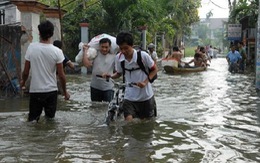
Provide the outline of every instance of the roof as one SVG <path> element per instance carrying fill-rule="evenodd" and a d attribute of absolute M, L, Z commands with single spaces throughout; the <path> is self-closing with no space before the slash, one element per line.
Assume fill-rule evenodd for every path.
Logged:
<path fill-rule="evenodd" d="M 10 0 L 0 0 L 0 7 L 3 6 L 10 4 L 11 4 Z"/>

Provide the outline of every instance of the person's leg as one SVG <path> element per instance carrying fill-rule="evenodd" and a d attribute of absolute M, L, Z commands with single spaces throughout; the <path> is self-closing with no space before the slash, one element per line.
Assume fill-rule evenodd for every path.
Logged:
<path fill-rule="evenodd" d="M 112 100 L 114 96 L 114 90 L 106 90 L 108 91 L 104 91 L 103 94 L 103 101 L 107 101 L 108 102 L 112 101 Z"/>
<path fill-rule="evenodd" d="M 234 66 L 234 72 L 237 73 L 239 72 L 240 68 L 239 66 L 241 65 L 239 63 L 235 63 Z"/>
<path fill-rule="evenodd" d="M 128 100 L 124 100 L 122 105 L 123 113 L 124 111 L 124 116 L 126 121 L 132 121 L 134 117 L 135 118 L 136 116 L 134 103 Z"/>
<path fill-rule="evenodd" d="M 92 87 L 90 87 L 91 89 L 90 88 L 91 94 L 91 101 L 97 101 L 102 102 L 103 96 L 103 91 L 101 91 Z"/>
<path fill-rule="evenodd" d="M 29 113 L 28 120 L 29 122 L 34 120 L 38 121 L 40 118 L 41 112 L 42 114 L 43 107 L 41 99 L 41 95 L 38 93 L 30 93 L 29 108 Z"/>
<path fill-rule="evenodd" d="M 154 96 L 149 100 L 150 104 L 149 104 L 151 108 L 151 110 L 152 108 L 154 112 L 153 116 L 156 117 L 157 115 L 157 107 L 155 97 Z"/>
<path fill-rule="evenodd" d="M 234 72 L 235 68 L 235 63 L 230 63 L 229 68 L 229 70 L 231 73 Z"/>
<path fill-rule="evenodd" d="M 131 122 L 133 120 L 133 116 L 131 115 L 127 115 L 129 116 L 125 117 L 125 120 L 129 122 Z"/>
<path fill-rule="evenodd" d="M 157 112 L 156 103 L 154 96 L 153 97 L 148 100 L 147 100 L 143 102 L 141 102 L 135 103 L 137 108 L 138 108 L 137 110 L 137 114 L 138 118 L 142 119 L 147 118 L 149 119 L 150 118 L 157 116 Z"/>
<path fill-rule="evenodd" d="M 244 63 L 245 65 L 244 60 L 242 60 L 240 64 L 240 69 L 243 73 L 244 71 Z"/>
<path fill-rule="evenodd" d="M 55 92 L 46 93 L 45 92 L 43 96 L 44 100 L 44 106 L 45 116 L 48 118 L 54 118 L 55 116 L 57 105 L 57 93 L 58 95 L 57 91 L 53 91 Z"/>

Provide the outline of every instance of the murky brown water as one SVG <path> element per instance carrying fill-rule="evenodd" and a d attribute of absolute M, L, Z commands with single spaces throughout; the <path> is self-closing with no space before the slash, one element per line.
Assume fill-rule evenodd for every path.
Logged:
<path fill-rule="evenodd" d="M 198 73 L 178 75 L 167 75 L 160 71 L 158 80 L 154 84 L 155 93 L 158 109 L 158 116 L 155 121 L 150 121 L 127 123 L 121 121 L 109 127 L 103 125 L 107 103 L 90 103 L 89 85 L 90 77 L 73 75 L 68 75 L 69 82 L 68 87 L 71 93 L 71 100 L 66 102 L 60 97 L 57 114 L 54 121 L 47 121 L 42 117 L 38 125 L 26 122 L 28 111 L 28 97 L 0 100 L 0 162 L 53 162 L 64 163 L 71 162 L 75 163 L 94 162 L 145 163 L 155 162 L 184 163 L 206 163 L 217 162 L 221 163 L 230 162 L 239 163 L 260 162 L 260 107 L 259 96 L 255 89 L 254 80 L 254 74 L 231 74 L 227 72 L 226 60 L 222 58 L 214 59 L 207 71 Z"/>

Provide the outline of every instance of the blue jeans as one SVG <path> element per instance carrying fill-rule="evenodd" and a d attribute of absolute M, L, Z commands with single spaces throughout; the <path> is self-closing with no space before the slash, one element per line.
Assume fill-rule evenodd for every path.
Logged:
<path fill-rule="evenodd" d="M 90 87 L 91 89 L 91 101 L 97 101 L 101 102 L 104 101 L 109 102 L 113 99 L 114 95 L 114 90 L 108 90 L 104 91 Z"/>

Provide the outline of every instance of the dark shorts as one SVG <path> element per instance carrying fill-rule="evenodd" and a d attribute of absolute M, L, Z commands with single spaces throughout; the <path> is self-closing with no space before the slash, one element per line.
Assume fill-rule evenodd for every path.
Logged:
<path fill-rule="evenodd" d="M 96 89 L 92 87 L 90 87 L 91 89 L 91 101 L 97 101 L 101 102 L 104 101 L 109 102 L 113 99 L 114 95 L 114 90 L 108 90 L 104 91 Z"/>
<path fill-rule="evenodd" d="M 230 73 L 234 72 L 234 73 L 238 72 L 239 67 L 238 67 L 237 63 L 230 63 L 229 68 L 228 67 L 229 72 L 232 72 Z"/>
<path fill-rule="evenodd" d="M 157 111 L 156 104 L 154 96 L 148 100 L 140 102 L 136 102 L 127 100 L 124 100 L 122 108 L 123 108 L 124 112 L 124 117 L 131 115 L 134 117 L 132 118 L 138 118 L 142 119 L 147 118 L 151 118 L 157 116 Z"/>
<path fill-rule="evenodd" d="M 45 115 L 47 118 L 54 118 L 55 116 L 57 104 L 57 91 L 52 91 L 54 92 L 42 93 L 30 93 L 29 111 L 29 114 L 28 121 L 32 121 L 34 120 L 38 121 L 42 112 L 43 108 L 44 109 Z"/>

